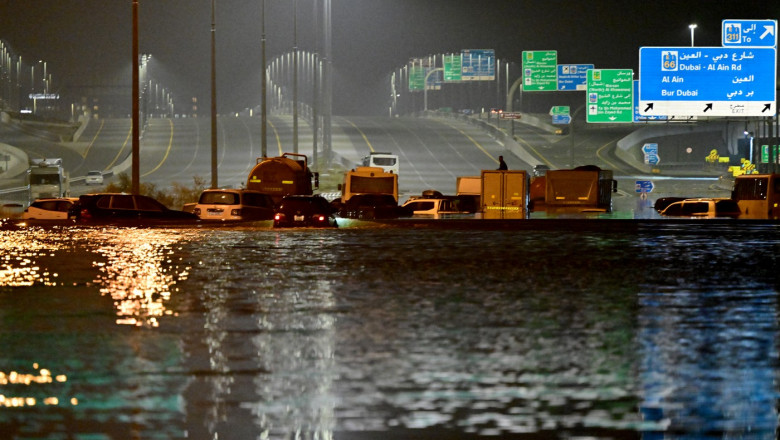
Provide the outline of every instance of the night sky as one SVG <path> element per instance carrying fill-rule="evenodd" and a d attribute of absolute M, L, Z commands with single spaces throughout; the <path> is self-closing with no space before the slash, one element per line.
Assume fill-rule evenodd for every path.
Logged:
<path fill-rule="evenodd" d="M 558 63 L 591 63 L 601 68 L 638 68 L 638 49 L 643 46 L 690 46 L 689 23 L 696 23 L 695 42 L 696 46 L 721 46 L 721 20 L 726 19 L 780 19 L 780 1 L 765 0 L 597 0 L 467 0 L 332 0 L 334 91 L 334 113 L 341 114 L 367 113 L 379 108 L 374 99 L 386 76 L 404 65 L 410 58 L 469 49 L 495 48 L 498 59 L 520 63 L 522 50 L 558 50 Z M 56 88 L 78 87 L 131 72 L 132 0 L 0 0 L 0 37 L 26 60 L 45 60 Z M 202 106 L 207 106 L 210 89 L 211 0 L 139 0 L 140 52 L 151 53 L 177 92 L 201 97 Z M 220 112 L 240 110 L 259 103 L 259 76 L 261 60 L 261 0 L 216 0 L 217 18 L 218 103 Z M 293 0 L 265 0 L 267 60 L 293 48 Z M 312 52 L 316 46 L 313 28 L 313 0 L 298 0 L 298 48 Z"/>

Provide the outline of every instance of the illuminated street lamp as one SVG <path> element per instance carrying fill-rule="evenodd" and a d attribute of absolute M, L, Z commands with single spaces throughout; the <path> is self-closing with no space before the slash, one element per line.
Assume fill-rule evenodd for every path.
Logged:
<path fill-rule="evenodd" d="M 689 27 L 691 34 L 691 47 L 694 47 L 694 32 L 697 27 L 697 25 L 695 24 L 690 24 Z"/>

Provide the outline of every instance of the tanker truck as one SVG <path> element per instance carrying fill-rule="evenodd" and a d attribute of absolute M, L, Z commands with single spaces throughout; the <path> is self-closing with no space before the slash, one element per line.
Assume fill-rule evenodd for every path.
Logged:
<path fill-rule="evenodd" d="M 256 164 L 250 172 L 247 181 L 246 188 L 270 195 L 277 205 L 285 195 L 313 195 L 313 189 L 319 189 L 319 173 L 312 173 L 309 168 L 306 155 L 294 153 L 284 153 L 281 157 L 267 157 L 257 158 Z"/>

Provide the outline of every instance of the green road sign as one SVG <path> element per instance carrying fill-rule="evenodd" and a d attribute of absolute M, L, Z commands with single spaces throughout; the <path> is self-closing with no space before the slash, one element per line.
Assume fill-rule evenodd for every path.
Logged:
<path fill-rule="evenodd" d="M 551 109 L 549 114 L 553 116 L 565 115 L 569 115 L 570 113 L 570 106 L 553 106 Z"/>
<path fill-rule="evenodd" d="M 424 82 L 425 80 L 426 70 L 423 66 L 417 65 L 412 65 L 409 70 L 409 92 L 418 91 L 423 91 L 425 86 Z"/>
<path fill-rule="evenodd" d="M 444 78 L 444 82 L 454 82 L 462 80 L 462 54 L 450 54 L 443 56 Z"/>
<path fill-rule="evenodd" d="M 555 91 L 558 89 L 557 66 L 557 51 L 522 51 L 523 85 L 523 91 Z"/>
<path fill-rule="evenodd" d="M 587 117 L 587 123 L 628 123 L 633 122 L 633 69 L 595 69 L 587 71 L 587 91 L 586 104 L 588 108 Z"/>

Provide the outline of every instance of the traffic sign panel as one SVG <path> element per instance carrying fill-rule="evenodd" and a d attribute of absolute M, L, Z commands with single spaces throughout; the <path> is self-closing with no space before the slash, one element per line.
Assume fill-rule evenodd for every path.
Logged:
<path fill-rule="evenodd" d="M 554 114 L 556 115 L 552 115 L 552 124 L 559 125 L 563 125 L 570 124 L 571 122 L 571 116 L 567 114 L 562 115 Z"/>
<path fill-rule="evenodd" d="M 552 106 L 549 113 L 551 115 L 569 115 L 570 113 L 570 106 Z"/>
<path fill-rule="evenodd" d="M 723 20 L 722 25 L 722 45 L 725 47 L 777 47 L 777 20 Z"/>
<path fill-rule="evenodd" d="M 741 48 L 699 47 L 660 48 L 646 47 L 640 49 L 639 110 L 642 115 L 662 115 L 681 114 L 695 116 L 767 116 L 775 114 L 776 52 L 775 48 Z"/>
<path fill-rule="evenodd" d="M 462 54 L 449 54 L 443 56 L 444 80 L 446 82 L 456 82 L 462 80 Z"/>
<path fill-rule="evenodd" d="M 650 180 L 638 180 L 636 181 L 635 182 L 635 191 L 638 193 L 648 193 L 652 192 L 654 188 L 654 183 Z"/>
<path fill-rule="evenodd" d="M 557 51 L 522 51 L 523 85 L 523 91 L 556 91 L 558 82 L 557 77 Z"/>
<path fill-rule="evenodd" d="M 559 64 L 557 67 L 558 84 L 557 89 L 561 91 L 576 90 L 586 90 L 587 71 L 594 68 L 594 64 Z"/>
<path fill-rule="evenodd" d="M 594 69 L 587 72 L 587 102 L 588 110 L 586 119 L 588 123 L 618 123 L 633 122 L 633 69 Z"/>
<path fill-rule="evenodd" d="M 461 51 L 462 61 L 462 80 L 466 81 L 471 80 L 495 80 L 495 53 L 493 49 L 465 49 Z"/>

